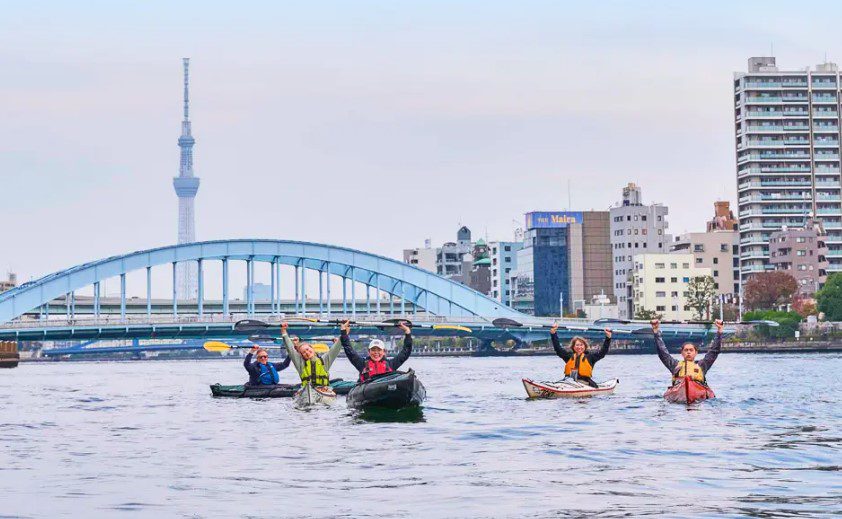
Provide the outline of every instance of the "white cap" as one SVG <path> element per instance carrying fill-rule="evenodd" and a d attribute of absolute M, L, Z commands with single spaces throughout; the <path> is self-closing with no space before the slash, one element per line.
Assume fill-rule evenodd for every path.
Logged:
<path fill-rule="evenodd" d="M 383 341 L 379 339 L 373 339 L 369 344 L 368 349 L 370 350 L 374 348 L 379 348 L 385 351 L 385 345 Z"/>

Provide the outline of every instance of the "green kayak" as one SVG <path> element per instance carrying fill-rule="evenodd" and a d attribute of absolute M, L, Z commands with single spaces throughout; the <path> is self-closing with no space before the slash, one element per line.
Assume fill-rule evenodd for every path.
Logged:
<path fill-rule="evenodd" d="M 214 384 L 210 386 L 212 395 L 216 397 L 249 398 L 276 398 L 293 397 L 297 391 L 301 388 L 300 384 L 286 384 L 254 386 L 238 385 L 228 385 Z M 350 381 L 345 381 L 341 379 L 335 379 L 331 381 L 331 387 L 336 394 L 343 395 L 347 394 L 357 383 Z"/>

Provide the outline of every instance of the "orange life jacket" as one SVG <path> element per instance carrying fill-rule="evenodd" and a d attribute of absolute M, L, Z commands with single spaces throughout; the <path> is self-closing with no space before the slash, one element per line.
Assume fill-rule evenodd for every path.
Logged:
<path fill-rule="evenodd" d="M 578 370 L 578 376 L 591 378 L 592 376 L 593 368 L 585 354 L 578 354 L 574 353 L 572 357 L 567 362 L 565 366 L 565 376 L 570 376 L 573 370 Z"/>

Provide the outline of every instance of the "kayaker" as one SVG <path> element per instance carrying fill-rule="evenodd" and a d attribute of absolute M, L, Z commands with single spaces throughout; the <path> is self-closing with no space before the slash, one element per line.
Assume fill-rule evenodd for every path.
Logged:
<path fill-rule="evenodd" d="M 404 321 L 397 325 L 404 331 L 403 347 L 397 355 L 390 359 L 386 358 L 385 344 L 379 339 L 371 340 L 368 347 L 368 356 L 364 357 L 353 349 L 350 338 L 350 321 L 345 321 L 340 326 L 340 341 L 348 359 L 360 373 L 359 381 L 364 382 L 376 375 L 395 371 L 409 358 L 412 352 L 412 341 L 411 330 Z"/>
<path fill-rule="evenodd" d="M 283 361 L 279 363 L 268 363 L 269 357 L 267 350 L 261 348 L 255 344 L 251 349 L 244 359 L 243 366 L 249 374 L 249 381 L 246 385 L 250 386 L 265 385 L 274 385 L 279 383 L 279 372 L 289 367 L 291 360 L 289 356 Z M 252 363 L 252 358 L 256 355 L 257 360 Z"/>
<path fill-rule="evenodd" d="M 717 358 L 721 350 L 722 333 L 724 324 L 720 319 L 713 322 L 717 329 L 712 345 L 703 359 L 697 362 L 695 360 L 698 353 L 698 349 L 695 344 L 688 342 L 683 344 L 681 350 L 682 361 L 677 360 L 669 354 L 660 332 L 660 320 L 652 320 L 651 324 L 654 335 L 657 354 L 664 365 L 673 375 L 672 384 L 677 384 L 687 376 L 698 382 L 706 385 L 706 374 Z"/>
<path fill-rule="evenodd" d="M 288 354 L 300 377 L 302 385 L 310 384 L 316 387 L 329 387 L 329 370 L 342 348 L 340 341 L 334 341 L 334 345 L 325 353 L 318 355 L 310 344 L 300 341 L 297 347 L 287 333 L 288 324 L 284 321 L 281 325 L 282 337 Z"/>
<path fill-rule="evenodd" d="M 566 362 L 564 371 L 565 377 L 571 377 L 588 384 L 592 387 L 598 387 L 597 383 L 591 379 L 594 365 L 606 355 L 609 350 L 612 332 L 609 328 L 604 329 L 605 339 L 600 349 L 592 353 L 588 353 L 589 343 L 585 338 L 578 336 L 573 338 L 569 344 L 569 350 L 564 349 L 560 343 L 557 334 L 558 324 L 554 323 L 550 329 L 550 335 L 553 347 L 557 355 Z"/>

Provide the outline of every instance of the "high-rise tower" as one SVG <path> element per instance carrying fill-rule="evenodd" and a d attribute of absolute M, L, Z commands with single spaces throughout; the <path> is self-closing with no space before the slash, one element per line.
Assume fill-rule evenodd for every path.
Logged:
<path fill-rule="evenodd" d="M 195 140 L 191 133 L 191 124 L 189 118 L 189 58 L 183 58 L 184 78 L 184 118 L 182 122 L 182 132 L 177 144 L 180 148 L 180 159 L 179 176 L 173 179 L 174 188 L 179 200 L 178 233 L 178 244 L 195 242 L 195 222 L 194 201 L 201 180 L 193 175 L 193 154 L 192 150 Z M 197 297 L 197 266 L 192 263 L 179 263 L 177 269 L 177 295 L 179 299 L 193 299 Z"/>

